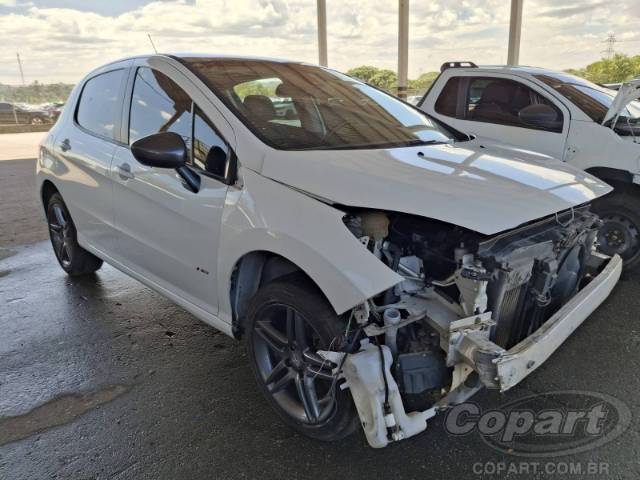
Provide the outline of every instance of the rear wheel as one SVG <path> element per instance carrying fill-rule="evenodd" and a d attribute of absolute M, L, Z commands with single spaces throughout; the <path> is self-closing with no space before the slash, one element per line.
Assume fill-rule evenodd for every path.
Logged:
<path fill-rule="evenodd" d="M 348 391 L 340 389 L 331 372 L 335 366 L 318 355 L 317 351 L 337 348 L 341 340 L 343 325 L 331 307 L 315 286 L 304 277 L 295 275 L 287 280 L 277 280 L 268 284 L 259 290 L 252 300 L 247 313 L 245 340 L 254 373 L 260 389 L 275 410 L 285 422 L 306 436 L 325 441 L 337 440 L 351 434 L 359 423 L 352 400 Z"/>
<path fill-rule="evenodd" d="M 69 275 L 74 276 L 92 273 L 98 270 L 102 265 L 103 261 L 81 247 L 77 242 L 77 233 L 75 227 L 68 210 L 60 194 L 55 192 L 50 198 L 47 205 L 47 217 L 51 242 L 55 254 L 58 261 L 61 266 Z"/>
<path fill-rule="evenodd" d="M 640 199 L 624 191 L 616 191 L 614 193 L 594 203 L 593 209 L 600 217 L 603 222 L 598 234 L 599 251 L 608 255 L 619 254 L 623 260 L 626 269 L 635 269 L 640 262 Z"/>

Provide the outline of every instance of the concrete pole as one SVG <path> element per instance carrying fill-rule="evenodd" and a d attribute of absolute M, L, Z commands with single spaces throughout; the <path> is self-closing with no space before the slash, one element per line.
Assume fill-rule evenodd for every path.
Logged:
<path fill-rule="evenodd" d="M 522 22 L 523 4 L 524 0 L 511 0 L 510 24 L 509 35 L 508 53 L 507 64 L 510 65 L 519 65 L 519 58 Z"/>
<path fill-rule="evenodd" d="M 399 19 L 398 42 L 398 97 L 405 99 L 407 95 L 408 79 L 408 49 L 409 27 L 409 0 L 399 0 Z"/>
<path fill-rule="evenodd" d="M 326 6 L 326 0 L 317 0 L 317 13 L 318 35 L 319 64 L 323 66 L 328 66 L 327 43 L 327 29 Z"/>

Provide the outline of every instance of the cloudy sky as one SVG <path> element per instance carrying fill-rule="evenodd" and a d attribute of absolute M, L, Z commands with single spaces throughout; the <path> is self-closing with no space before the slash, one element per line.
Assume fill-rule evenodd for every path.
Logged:
<path fill-rule="evenodd" d="M 15 53 L 20 52 L 27 82 L 76 81 L 91 68 L 120 57 L 151 52 L 147 32 L 152 36 L 158 50 L 164 52 L 193 51 L 232 54 L 265 55 L 315 62 L 317 58 L 315 0 L 0 0 L 0 83 L 20 83 Z M 521 63 L 560 69 L 583 66 L 602 57 L 607 33 L 614 33 L 619 41 L 614 45 L 617 51 L 640 55 L 640 0 L 525 0 Z M 505 63 L 506 57 L 510 0 L 411 0 L 410 78 L 438 68 L 446 60 L 471 60 L 477 63 Z M 328 0 L 329 65 L 343 71 L 363 63 L 394 69 L 397 64 L 397 0 Z"/>

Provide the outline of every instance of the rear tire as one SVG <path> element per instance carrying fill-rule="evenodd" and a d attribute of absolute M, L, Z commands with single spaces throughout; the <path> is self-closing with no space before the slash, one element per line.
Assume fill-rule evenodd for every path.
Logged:
<path fill-rule="evenodd" d="M 77 241 L 77 232 L 70 214 L 60 194 L 55 192 L 49 199 L 47 206 L 47 218 L 51 243 L 57 259 L 61 267 L 71 276 L 78 276 L 93 273 L 99 269 L 102 265 L 103 261 L 80 246 Z"/>
<path fill-rule="evenodd" d="M 623 260 L 625 270 L 631 270 L 637 268 L 640 263 L 640 198 L 626 191 L 617 189 L 613 193 L 593 203 L 593 211 L 598 214 L 603 222 L 598 234 L 599 251 L 608 255 L 619 254 Z"/>
<path fill-rule="evenodd" d="M 339 383 L 332 380 L 331 366 L 317 354 L 318 350 L 337 349 L 342 339 L 344 326 L 333 309 L 315 285 L 304 276 L 294 274 L 284 279 L 271 282 L 261 288 L 251 300 L 246 316 L 244 340 L 248 351 L 252 369 L 260 389 L 268 401 L 285 423 L 304 435 L 321 441 L 333 441 L 341 439 L 353 433 L 359 422 L 350 393 L 339 388 Z"/>

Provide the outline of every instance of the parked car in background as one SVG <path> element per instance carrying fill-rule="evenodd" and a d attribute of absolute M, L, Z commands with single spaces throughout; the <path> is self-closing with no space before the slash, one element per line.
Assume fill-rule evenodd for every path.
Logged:
<path fill-rule="evenodd" d="M 625 83 L 617 92 L 575 76 L 542 68 L 499 66 L 477 66 L 470 62 L 450 62 L 443 65 L 441 73 L 419 104 L 423 111 L 465 132 L 524 149 L 541 152 L 585 170 L 615 187 L 615 192 L 593 203 L 594 209 L 604 222 L 598 238 L 601 251 L 607 254 L 620 254 L 629 269 L 640 264 L 640 102 L 636 101 L 640 95 L 640 79 Z"/>
<path fill-rule="evenodd" d="M 36 125 L 55 122 L 53 113 L 44 109 L 38 108 L 30 108 L 26 105 L 22 105 L 6 102 L 0 102 L 0 124 L 29 124 Z"/>
<path fill-rule="evenodd" d="M 622 260 L 595 252 L 598 217 L 589 210 L 589 203 L 611 191 L 610 186 L 585 172 L 538 154 L 485 144 L 439 122 L 397 98 L 333 70 L 307 64 L 264 59 L 189 55 L 153 55 L 117 61 L 95 70 L 76 86 L 60 119 L 42 143 L 37 168 L 37 182 L 55 254 L 61 267 L 70 275 L 91 274 L 106 262 L 168 297 L 204 321 L 245 343 L 257 384 L 268 402 L 286 423 L 309 437 L 328 441 L 340 439 L 361 425 L 371 446 L 380 447 L 423 431 L 434 414 L 486 387 L 508 391 L 540 366 L 612 291 L 621 273 Z M 408 397 L 423 404 L 408 413 L 404 405 Z M 284 118 L 275 102 L 295 106 Z"/>
<path fill-rule="evenodd" d="M 56 103 L 51 103 L 43 105 L 42 108 L 43 109 L 48 112 L 51 116 L 52 121 L 57 121 L 62 111 L 64 106 L 64 102 L 54 102 Z"/>

